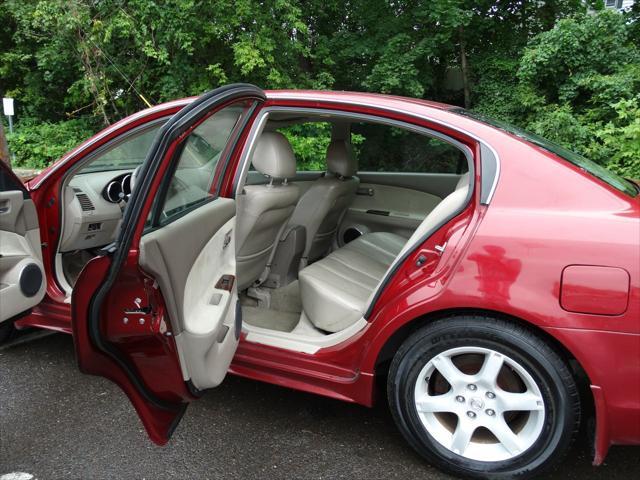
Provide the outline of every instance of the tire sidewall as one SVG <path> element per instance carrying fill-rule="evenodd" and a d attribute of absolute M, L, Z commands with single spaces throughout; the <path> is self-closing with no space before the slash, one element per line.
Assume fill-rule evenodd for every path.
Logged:
<path fill-rule="evenodd" d="M 389 379 L 389 390 L 392 408 L 401 429 L 412 445 L 428 460 L 455 474 L 483 478 L 532 474 L 548 467 L 557 452 L 566 448 L 571 441 L 575 422 L 575 410 L 572 406 L 572 398 L 566 377 L 569 371 L 561 372 L 563 365 L 558 357 L 542 351 L 531 340 L 525 331 L 501 329 L 491 325 L 484 325 L 472 319 L 458 318 L 420 331 L 403 346 L 396 356 Z M 543 428 L 535 443 L 520 455 L 508 460 L 493 462 L 480 462 L 457 455 L 442 445 L 429 434 L 419 418 L 414 399 L 414 388 L 420 371 L 435 356 L 450 349 L 464 346 L 486 348 L 500 352 L 520 364 L 532 377 L 542 393 L 545 409 L 545 418 Z"/>

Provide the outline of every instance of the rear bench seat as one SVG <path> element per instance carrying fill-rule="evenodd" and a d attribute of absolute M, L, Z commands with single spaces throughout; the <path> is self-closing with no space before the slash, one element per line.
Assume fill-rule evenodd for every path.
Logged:
<path fill-rule="evenodd" d="M 453 193 L 447 196 L 424 220 L 416 230 L 410 239 L 391 233 L 379 232 L 365 234 L 322 259 L 301 270 L 299 274 L 300 293 L 304 314 L 315 327 L 328 332 L 338 332 L 357 322 L 363 315 L 372 294 L 388 269 L 397 257 L 418 242 L 431 230 L 438 227 L 453 214 L 465 205 L 468 200 L 469 173 L 461 177 Z"/>
<path fill-rule="evenodd" d="M 304 311 L 307 317 L 317 328 L 330 332 L 337 332 L 351 325 L 360 319 L 372 293 L 407 241 L 407 238 L 391 233 L 377 232 L 363 235 L 322 259 L 305 268 L 299 272 L 300 293 Z"/>

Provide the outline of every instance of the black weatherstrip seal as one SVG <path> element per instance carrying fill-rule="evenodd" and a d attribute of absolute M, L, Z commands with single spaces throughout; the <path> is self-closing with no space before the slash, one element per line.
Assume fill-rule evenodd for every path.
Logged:
<path fill-rule="evenodd" d="M 135 368 L 119 350 L 103 338 L 99 328 L 101 306 L 114 283 L 118 273 L 129 251 L 138 220 L 149 192 L 154 178 L 157 173 L 169 145 L 185 132 L 196 121 L 202 118 L 217 104 L 230 102 L 236 99 L 251 99 L 263 102 L 267 99 L 262 89 L 250 84 L 232 84 L 214 90 L 203 95 L 170 118 L 160 130 L 153 143 L 139 174 L 139 179 L 123 215 L 122 228 L 118 238 L 113 244 L 103 250 L 103 253 L 112 255 L 112 261 L 106 278 L 92 298 L 89 305 L 88 326 L 89 337 L 96 347 L 114 361 L 124 372 L 145 401 L 160 409 L 174 412 L 181 416 L 186 408 L 185 404 L 169 402 L 160 398 L 148 388 L 137 374 Z"/>

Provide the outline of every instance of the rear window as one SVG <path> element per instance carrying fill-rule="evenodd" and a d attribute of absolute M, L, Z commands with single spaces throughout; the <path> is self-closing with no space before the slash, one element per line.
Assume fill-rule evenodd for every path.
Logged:
<path fill-rule="evenodd" d="M 628 195 L 633 197 L 637 195 L 639 190 L 633 183 L 614 173 L 594 162 L 564 147 L 539 136 L 504 122 L 493 119 L 481 114 L 460 108 L 450 110 L 454 113 L 465 116 L 489 125 L 521 138 L 558 156 L 575 165 L 584 171 L 596 177 L 620 191 Z"/>

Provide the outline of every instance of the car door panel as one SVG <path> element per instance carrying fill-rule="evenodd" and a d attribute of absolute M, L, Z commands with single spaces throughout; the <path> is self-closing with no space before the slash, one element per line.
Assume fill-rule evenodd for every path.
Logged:
<path fill-rule="evenodd" d="M 261 90 L 251 85 L 237 84 L 220 88 L 205 94 L 179 111 L 161 128 L 136 179 L 136 186 L 125 209 L 121 230 L 114 244 L 106 248 L 84 268 L 74 289 L 72 301 L 72 325 L 79 367 L 83 372 L 109 378 L 123 389 L 135 407 L 150 437 L 155 443 L 163 444 L 168 441 L 189 402 L 198 398 L 201 390 L 218 384 L 223 378 L 238 341 L 240 325 L 233 282 L 235 267 L 233 233 L 236 201 L 219 196 L 235 174 L 238 156 L 253 122 L 266 98 Z M 189 168 L 181 163 L 183 151 L 192 134 L 196 136 L 207 127 L 217 143 L 203 154 L 219 155 L 219 160 L 211 166 L 209 191 L 199 198 L 177 174 L 180 168 Z"/>
<path fill-rule="evenodd" d="M 153 315 L 125 315 L 124 311 L 136 306 L 127 300 L 133 295 L 147 300 L 145 288 L 141 288 L 139 278 L 120 274 L 114 283 L 110 298 L 115 301 L 105 303 L 101 310 L 103 315 L 114 320 L 105 325 L 101 336 L 94 331 L 102 326 L 87 321 L 87 314 L 95 303 L 96 298 L 92 294 L 106 281 L 112 261 L 108 255 L 94 257 L 84 268 L 72 295 L 72 321 L 74 345 L 79 368 L 83 373 L 104 377 L 117 384 L 128 397 L 140 418 L 151 440 L 158 445 L 165 444 L 186 410 L 191 394 L 183 379 L 175 342 L 172 337 L 167 336 L 162 304 L 155 305 Z M 142 379 L 138 373 L 146 371 L 157 372 Z M 153 293 L 154 289 L 150 287 L 147 292 Z"/>
<path fill-rule="evenodd" d="M 237 290 L 231 277 L 235 278 L 235 201 L 227 198 L 218 198 L 162 228 L 151 232 L 143 236 L 140 243 L 140 266 L 158 282 L 170 317 L 173 321 L 173 331 L 183 367 L 183 376 L 200 390 L 217 386 L 223 379 L 233 356 L 238 339 L 235 322 Z M 231 285 L 220 281 L 225 275 Z"/>
<path fill-rule="evenodd" d="M 40 241 L 40 233 L 36 208 L 29 195 L 6 165 L 2 164 L 0 171 L 2 178 L 0 192 L 0 323 L 20 315 L 40 303 L 45 294 L 46 286 Z"/>
<path fill-rule="evenodd" d="M 445 197 L 454 191 L 461 174 L 441 173 L 390 172 L 368 172 L 364 171 L 357 174 L 362 184 L 385 185 L 393 187 L 400 187 L 431 194 L 441 198 Z"/>
<path fill-rule="evenodd" d="M 390 232 L 409 238 L 417 227 L 442 199 L 454 190 L 460 175 L 450 174 L 401 173 L 393 172 L 359 172 L 360 185 L 354 200 L 345 214 L 339 229 L 338 242 L 342 245 L 359 234 L 380 231 Z"/>

